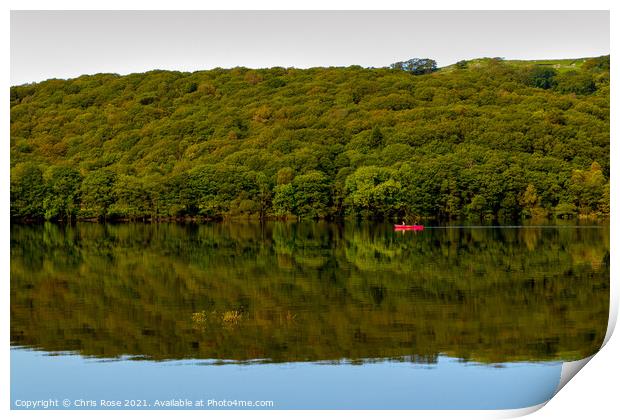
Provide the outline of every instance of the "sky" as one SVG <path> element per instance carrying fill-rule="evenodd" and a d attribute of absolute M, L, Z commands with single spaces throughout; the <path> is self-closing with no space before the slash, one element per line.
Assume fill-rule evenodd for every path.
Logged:
<path fill-rule="evenodd" d="M 512 59 L 577 58 L 609 54 L 610 44 L 609 11 L 12 11 L 10 32 L 11 84 L 15 85 L 55 78 L 73 78 L 84 74 L 107 73 L 125 74 L 158 69 L 190 71 L 241 66 L 255 68 L 278 66 L 304 68 L 320 66 L 337 66 L 360 65 L 366 67 L 379 67 L 416 57 L 435 59 L 440 67 L 462 60 L 483 57 L 501 57 Z"/>

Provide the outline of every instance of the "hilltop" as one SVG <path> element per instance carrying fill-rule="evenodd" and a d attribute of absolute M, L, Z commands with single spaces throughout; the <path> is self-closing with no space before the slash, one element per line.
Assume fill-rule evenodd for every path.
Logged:
<path fill-rule="evenodd" d="M 466 60 L 421 76 L 391 68 L 322 68 L 218 69 L 188 73 L 161 70 L 129 75 L 100 74 L 67 79 L 11 87 L 11 216 L 16 219 L 164 219 L 188 217 L 222 218 L 235 216 L 325 218 L 349 216 L 396 218 L 496 218 L 606 216 L 609 212 L 609 56 L 569 60 L 507 61 L 499 59 Z"/>
<path fill-rule="evenodd" d="M 590 66 L 594 64 L 596 59 L 590 58 L 562 59 L 536 60 L 505 60 L 501 58 L 481 58 L 477 59 L 459 61 L 460 65 L 458 64 L 449 65 L 437 70 L 440 71 L 448 71 L 459 67 L 465 63 L 468 67 L 481 66 L 487 65 L 494 61 L 500 61 L 508 65 L 529 68 L 536 67 L 551 68 L 560 73 L 576 70 L 580 70 L 583 65 Z M 608 61 L 603 61 L 599 59 L 596 65 L 608 66 Z"/>

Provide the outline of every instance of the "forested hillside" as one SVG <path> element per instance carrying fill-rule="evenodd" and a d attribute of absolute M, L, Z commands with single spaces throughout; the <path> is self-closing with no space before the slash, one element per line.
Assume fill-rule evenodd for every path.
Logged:
<path fill-rule="evenodd" d="M 420 216 L 444 219 L 603 216 L 609 214 L 609 56 L 590 59 L 543 62 L 510 62 L 497 59 L 466 60 L 442 69 L 418 75 L 402 64 L 388 68 L 324 68 L 218 69 L 189 73 L 161 71 L 127 75 L 101 74 L 66 80 L 52 80 L 11 88 L 11 217 L 24 220 L 92 218 L 107 219 L 164 219 L 188 217 L 220 218 L 233 216 L 324 218 L 349 216 L 415 219 Z"/>

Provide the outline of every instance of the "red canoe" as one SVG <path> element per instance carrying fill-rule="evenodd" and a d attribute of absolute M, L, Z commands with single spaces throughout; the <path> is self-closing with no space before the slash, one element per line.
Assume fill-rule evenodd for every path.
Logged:
<path fill-rule="evenodd" d="M 420 231 L 424 230 L 424 226 L 422 225 L 394 225 L 394 229 L 397 230 L 407 230 Z"/>

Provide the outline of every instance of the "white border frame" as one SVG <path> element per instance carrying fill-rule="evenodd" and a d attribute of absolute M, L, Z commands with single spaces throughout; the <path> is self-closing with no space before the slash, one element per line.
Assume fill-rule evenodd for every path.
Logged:
<path fill-rule="evenodd" d="M 201 9 L 214 10 L 611 10 L 611 55 L 616 56 L 619 21 L 617 2 L 596 0 L 585 2 L 570 0 L 559 1 L 529 0 L 501 2 L 482 0 L 464 2 L 456 0 L 414 3 L 406 0 L 384 0 L 380 2 L 364 0 L 349 2 L 342 0 L 289 1 L 279 0 L 262 1 L 242 0 L 221 1 L 177 0 L 173 2 L 154 0 L 147 2 L 128 0 L 89 1 L 63 0 L 52 2 L 42 0 L 20 1 L 9 0 L 2 16 L 2 42 L 4 49 L 3 72 L 5 84 L 5 100 L 1 101 L 3 130 L 6 135 L 10 132 L 8 90 L 10 83 L 9 53 L 10 49 L 10 10 L 197 10 Z M 475 419 L 516 417 L 536 411 L 533 418 L 579 419 L 589 415 L 595 418 L 611 418 L 610 413 L 618 413 L 617 392 L 619 365 L 616 354 L 620 354 L 617 336 L 611 340 L 618 313 L 618 282 L 616 278 L 617 266 L 612 257 L 610 317 L 604 348 L 595 356 L 584 370 L 541 410 L 537 410 L 546 404 L 519 410 L 475 411 L 255 411 L 246 412 L 226 411 L 193 411 L 173 414 L 196 418 L 232 418 L 251 415 L 252 418 L 263 419 L 314 418 L 318 415 L 330 418 L 353 417 L 357 419 L 382 417 L 397 418 L 470 418 Z M 4 390 L 0 402 L 1 411 L 14 418 L 29 418 L 44 415 L 51 418 L 82 418 L 86 415 L 96 418 L 107 418 L 111 415 L 125 417 L 168 418 L 172 413 L 161 411 L 124 412 L 92 411 L 86 413 L 79 411 L 10 411 L 9 345 L 2 347 L 0 389 Z M 3 170 L 0 191 L 4 205 L 0 223 L 2 267 L 4 271 L 4 290 L 0 291 L 2 332 L 7 344 L 10 340 L 9 306 L 10 286 L 9 197 L 10 159 L 8 151 L 0 155 Z M 610 249 L 616 250 L 618 242 L 617 228 L 618 172 L 614 157 L 617 151 L 614 140 L 618 139 L 616 123 L 612 117 L 611 128 L 611 179 L 612 208 Z M 618 67 L 612 59 L 612 74 L 611 116 L 617 109 L 617 93 Z"/>

